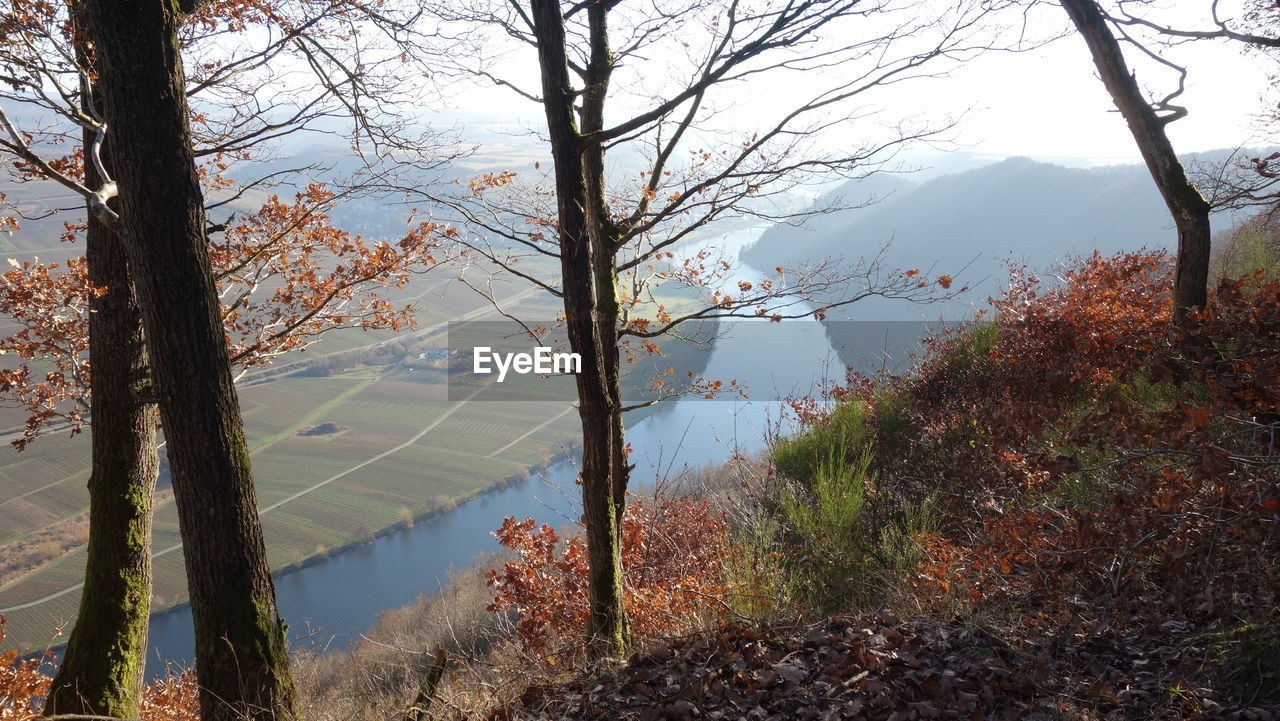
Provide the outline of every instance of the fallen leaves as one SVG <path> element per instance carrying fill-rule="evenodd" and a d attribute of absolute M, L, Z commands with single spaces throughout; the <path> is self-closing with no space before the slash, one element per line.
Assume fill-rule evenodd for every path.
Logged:
<path fill-rule="evenodd" d="M 809 720 L 914 721 L 925 719 L 1037 720 L 1114 719 L 1219 719 L 1271 721 L 1280 717 L 1266 708 L 1223 706 L 1212 689 L 1190 687 L 1178 674 L 1197 649 L 1161 633 L 1134 639 L 1112 629 L 1087 634 L 1070 627 L 1015 643 L 974 624 L 900 620 L 886 613 L 859 619 L 840 616 L 815 625 L 772 624 L 755 628 L 727 627 L 688 638 L 665 641 L 633 654 L 621 667 L 565 683 L 531 686 L 516 703 L 490 712 L 489 721 L 581 719 L 805 721 Z"/>
<path fill-rule="evenodd" d="M 903 624 L 888 615 L 859 622 L 843 617 L 810 627 L 767 626 L 759 629 L 727 628 L 691 639 L 660 644 L 631 657 L 625 666 L 601 678 L 584 678 L 560 687 L 535 687 L 523 694 L 520 707 L 500 709 L 490 719 L 608 718 L 613 719 L 750 719 L 758 721 L 822 719 L 862 719 L 884 721 L 919 719 L 1020 718 L 1034 707 L 1034 687 L 1028 676 L 1015 677 L 1001 651 L 966 632 L 959 633 L 922 622 Z"/>

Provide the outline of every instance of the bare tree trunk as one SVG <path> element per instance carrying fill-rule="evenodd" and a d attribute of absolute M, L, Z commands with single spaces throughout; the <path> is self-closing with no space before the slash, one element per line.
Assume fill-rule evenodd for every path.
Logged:
<path fill-rule="evenodd" d="M 96 54 L 95 63 L 104 87 L 103 114 L 111 139 L 111 165 L 119 185 L 120 225 L 140 303 L 172 471 L 195 627 L 197 680 L 201 689 L 201 714 L 204 721 L 291 718 L 294 696 L 283 623 L 277 615 L 242 424 L 228 359 L 205 233 L 203 200 L 194 162 L 177 31 L 181 18 L 179 3 L 162 0 L 135 0 L 125 3 L 85 0 L 88 34 Z"/>
<path fill-rule="evenodd" d="M 1167 136 L 1166 126 L 1181 113 L 1161 117 L 1143 95 L 1134 76 L 1126 65 L 1120 45 L 1094 0 L 1059 0 L 1088 46 L 1095 65 L 1116 106 L 1124 117 L 1154 180 L 1173 217 L 1178 234 L 1178 246 L 1173 293 L 1175 323 L 1183 324 L 1191 308 L 1203 308 L 1206 302 L 1211 241 L 1209 214 L 1211 207 L 1188 177 Z"/>
<path fill-rule="evenodd" d="M 619 490 L 625 491 L 626 478 L 618 476 L 619 458 L 625 458 L 619 399 L 617 326 L 618 312 L 609 226 L 603 209 L 602 154 L 598 144 L 585 144 L 574 120 L 574 94 L 568 73 L 562 13 L 557 0 L 532 0 L 532 16 L 537 37 L 545 109 L 555 170 L 558 210 L 563 299 L 571 348 L 583 358 L 581 373 L 577 376 L 580 415 L 583 431 L 583 504 L 588 548 L 590 613 L 587 634 L 587 653 L 594 658 L 621 655 L 631 640 L 623 601 L 620 545 L 622 500 Z M 607 85 L 607 74 L 596 78 L 589 98 L 584 98 L 584 124 L 598 125 Z M 603 11 L 593 4 L 592 13 Z"/>
<path fill-rule="evenodd" d="M 90 497 L 90 526 L 84 585 L 76 622 L 46 700 L 44 714 L 84 714 L 129 718 L 138 717 L 145 663 L 151 588 L 151 527 L 157 464 L 154 406 L 143 399 L 150 391 L 140 312 L 121 240 L 93 213 L 87 214 L 86 255 L 89 279 L 95 287 L 107 289 L 105 295 L 90 299 L 89 331 L 91 352 L 92 469 L 88 485 Z M 92 163 L 85 163 L 85 185 L 96 189 L 103 182 Z M 86 130 L 85 147 L 90 147 L 95 138 Z"/>

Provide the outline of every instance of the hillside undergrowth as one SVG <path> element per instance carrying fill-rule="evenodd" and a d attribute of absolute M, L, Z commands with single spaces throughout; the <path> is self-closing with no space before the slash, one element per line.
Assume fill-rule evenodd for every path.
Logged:
<path fill-rule="evenodd" d="M 805 432 L 776 441 L 766 458 L 737 457 L 673 493 L 629 501 L 623 523 L 624 589 L 638 648 L 626 662 L 586 664 L 580 635 L 587 611 L 586 552 L 578 534 L 511 518 L 495 534 L 509 552 L 416 608 L 389 614 L 349 653 L 297 657 L 309 719 L 388 718 L 780 718 L 1273 719 L 1280 716 L 1280 377 L 1280 283 L 1272 265 L 1226 271 L 1187 331 L 1170 328 L 1170 258 L 1160 251 L 1077 258 L 1052 284 L 1015 268 L 1008 289 L 981 317 L 927 339 L 910 372 L 900 375 L 857 376 L 827 397 L 792 402 Z M 0 719 L 29 719 L 48 680 L 38 665 L 0 658 L 0 682 L 11 697 Z M 190 718 L 190 675 L 152 687 L 146 720 Z"/>
<path fill-rule="evenodd" d="M 685 646 L 656 641 L 687 678 L 670 674 L 657 702 L 635 678 L 653 659 L 642 654 L 606 678 L 560 692 L 546 687 L 492 718 L 554 718 L 575 708 L 585 715 L 607 709 L 617 717 L 695 718 L 692 708 L 730 719 L 773 683 L 774 676 L 722 678 L 695 656 L 782 634 L 814 635 L 829 614 L 866 614 L 882 608 L 929 622 L 905 679 L 864 659 L 839 671 L 818 661 L 788 674 L 779 719 L 839 712 L 842 718 L 1275 718 L 1280 706 L 1280 638 L 1275 595 L 1280 583 L 1280 292 L 1272 264 L 1224 275 L 1187 331 L 1170 328 L 1171 257 L 1161 251 L 1078 258 L 1052 284 L 1014 267 L 1008 289 L 979 319 L 928 338 L 910 373 L 852 377 L 828 398 L 796 400 L 792 407 L 810 430 L 775 444 L 765 480 L 743 485 L 735 503 L 719 506 L 732 523 L 731 544 L 767 561 L 770 602 L 748 607 L 726 596 L 735 611 L 725 629 Z M 972 638 L 976 629 L 997 652 L 999 682 L 986 683 L 980 701 L 920 682 L 970 653 L 953 648 L 955 638 Z M 741 673 L 778 673 L 781 661 L 745 659 Z M 801 703 L 795 693 L 829 700 L 832 684 L 841 685 L 849 703 Z M 880 634 L 884 619 L 854 621 Z M 736 564 L 727 565 L 726 589 L 733 588 Z M 725 701 L 731 687 L 747 704 Z M 877 689 L 899 688 L 889 701 Z M 937 652 L 936 641 L 961 656 Z"/>

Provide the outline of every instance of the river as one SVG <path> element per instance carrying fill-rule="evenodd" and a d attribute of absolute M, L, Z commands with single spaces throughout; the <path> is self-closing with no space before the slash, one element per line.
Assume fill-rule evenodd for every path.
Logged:
<path fill-rule="evenodd" d="M 559 527 L 578 517 L 580 501 L 573 482 L 577 474 L 575 458 L 553 464 L 538 475 L 477 498 L 405 529 L 334 555 L 318 563 L 275 576 L 279 610 L 290 626 L 290 635 L 329 650 L 345 648 L 375 622 L 381 612 L 412 603 L 421 595 L 434 593 L 452 570 L 464 568 L 500 548 L 491 534 L 507 516 L 529 517 Z M 636 468 L 632 485 L 646 486 L 663 477 L 673 477 L 686 467 L 695 468 L 727 460 L 734 448 L 750 451 L 762 448 L 783 412 L 779 398 L 808 393 L 826 377 L 842 378 L 843 368 L 829 343 L 822 324 L 810 319 L 781 322 L 754 321 L 734 322 L 715 345 L 704 376 L 713 379 L 737 379 L 750 397 L 719 400 L 688 398 L 670 401 L 627 428 Z M 167 663 L 188 664 L 194 652 L 190 610 L 186 606 L 152 617 L 148 675 L 160 674 Z M 760 229 L 734 232 L 716 243 L 733 254 L 759 237 Z M 737 269 L 731 281 L 760 279 L 750 268 Z"/>

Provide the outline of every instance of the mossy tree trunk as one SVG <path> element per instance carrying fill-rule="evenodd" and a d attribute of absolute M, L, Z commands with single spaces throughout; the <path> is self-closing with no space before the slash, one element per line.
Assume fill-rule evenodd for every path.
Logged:
<path fill-rule="evenodd" d="M 1061 0 L 1062 5 L 1088 46 L 1096 68 L 1114 103 L 1126 121 L 1143 158 L 1174 220 L 1178 235 L 1177 257 L 1173 293 L 1175 323 L 1183 324 L 1192 308 L 1202 308 L 1206 304 L 1211 243 L 1210 205 L 1188 177 L 1173 148 L 1166 132 L 1167 124 L 1185 115 L 1184 109 L 1168 106 L 1169 113 L 1162 116 L 1144 96 L 1133 74 L 1127 66 L 1120 45 L 1095 0 Z"/>
<path fill-rule="evenodd" d="M 603 147 L 583 137 L 603 129 L 603 111 L 611 70 L 604 2 L 588 5 L 592 55 L 586 74 L 579 112 L 569 73 L 562 11 L 557 0 L 532 0 L 531 15 L 537 41 L 543 97 L 554 165 L 564 309 L 571 348 L 583 358 L 581 373 L 577 376 L 579 411 L 583 432 L 582 490 L 589 563 L 589 617 L 586 649 L 592 658 L 621 655 L 630 643 L 630 631 L 624 606 L 621 558 L 621 524 L 630 467 L 626 461 L 619 376 L 619 307 L 616 284 L 617 234 L 605 205 Z"/>
<path fill-rule="evenodd" d="M 157 462 L 154 406 L 146 401 L 148 365 L 139 308 L 121 241 L 102 220 L 89 212 L 85 237 L 89 281 L 107 293 L 90 300 L 89 330 L 91 353 L 92 466 L 89 480 L 90 522 L 85 578 L 77 619 L 47 697 L 44 714 L 85 714 L 129 718 L 138 717 L 146 650 L 151 588 L 151 529 Z M 94 164 L 85 163 L 86 186 L 96 188 L 102 183 Z M 84 145 L 90 148 L 95 137 L 86 130 Z"/>
<path fill-rule="evenodd" d="M 278 618 L 240 413 L 232 377 L 209 256 L 202 194 L 194 161 L 177 31 L 187 6 L 171 0 L 84 0 L 87 34 L 95 53 L 95 64 L 105 90 L 101 104 L 110 139 L 110 162 L 119 190 L 119 226 L 139 300 L 171 468 L 195 627 L 197 680 L 201 691 L 201 714 L 204 721 L 291 718 L 294 698 L 283 624 Z"/>

